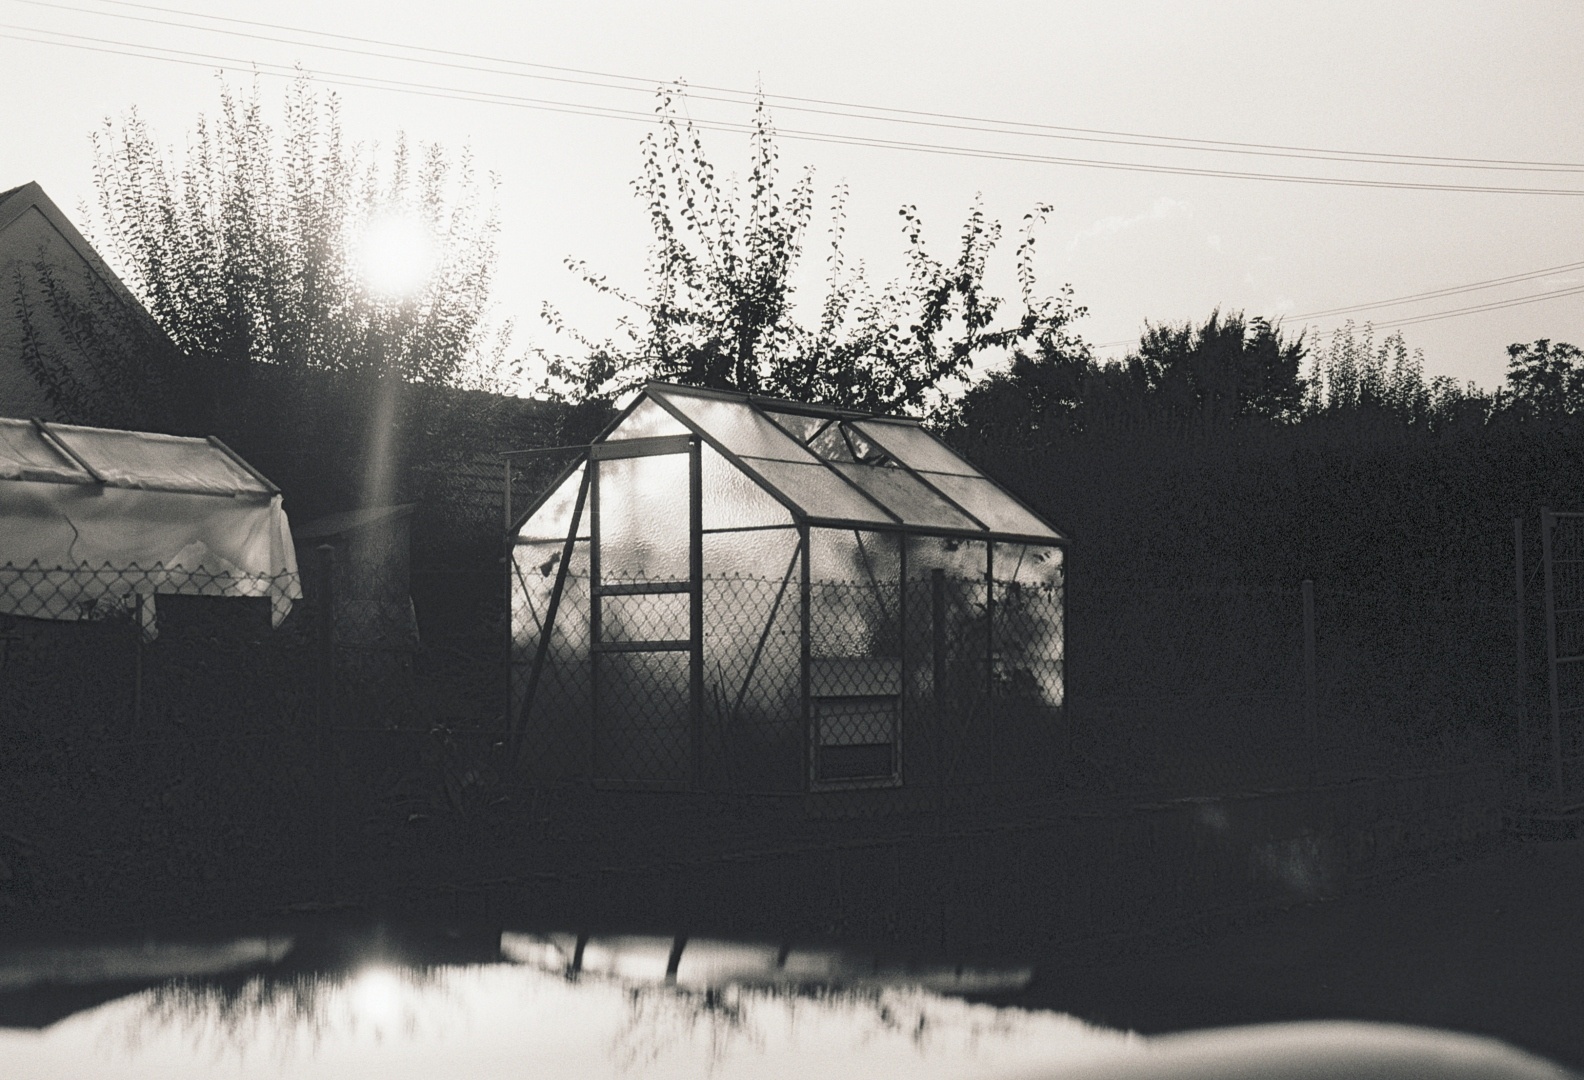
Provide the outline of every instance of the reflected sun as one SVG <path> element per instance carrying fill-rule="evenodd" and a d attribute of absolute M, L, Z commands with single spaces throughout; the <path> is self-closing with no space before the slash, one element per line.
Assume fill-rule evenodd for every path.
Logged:
<path fill-rule="evenodd" d="M 358 973 L 348 986 L 348 997 L 354 1015 L 358 1020 L 378 1026 L 393 1024 L 401 1016 L 402 992 L 401 981 L 396 972 L 388 968 L 376 966 L 367 968 Z"/>
<path fill-rule="evenodd" d="M 389 299 L 407 299 L 424 291 L 437 262 L 436 244 L 427 226 L 418 217 L 392 214 L 374 218 L 364 227 L 355 244 L 354 253 L 359 278 L 370 293 Z"/>

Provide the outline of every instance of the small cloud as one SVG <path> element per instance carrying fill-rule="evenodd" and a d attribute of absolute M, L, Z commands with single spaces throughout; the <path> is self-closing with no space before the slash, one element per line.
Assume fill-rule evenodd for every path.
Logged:
<path fill-rule="evenodd" d="M 1211 233 L 1206 235 L 1206 243 L 1212 250 L 1220 252 L 1222 248 L 1222 242 L 1219 235 Z"/>
<path fill-rule="evenodd" d="M 1292 311 L 1295 306 L 1295 302 L 1290 298 L 1286 297 L 1282 297 L 1274 304 L 1274 313 L 1278 315 L 1284 315 Z"/>
<path fill-rule="evenodd" d="M 1125 231 L 1143 224 L 1191 215 L 1191 209 L 1186 202 L 1163 196 L 1155 200 L 1149 210 L 1133 216 L 1114 215 L 1099 220 L 1078 232 L 1068 244 L 1066 250 L 1070 253 L 1076 252 L 1084 242 L 1101 236 Z"/>

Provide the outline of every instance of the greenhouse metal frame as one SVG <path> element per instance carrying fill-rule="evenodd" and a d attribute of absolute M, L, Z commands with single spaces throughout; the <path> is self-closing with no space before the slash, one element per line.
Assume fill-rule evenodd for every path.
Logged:
<path fill-rule="evenodd" d="M 1063 533 L 912 420 L 715 390 L 652 382 L 512 524 L 511 541 L 511 725 L 514 744 L 534 778 L 665 789 L 795 792 L 976 782 L 1038 772 L 1049 764 L 1063 699 Z"/>

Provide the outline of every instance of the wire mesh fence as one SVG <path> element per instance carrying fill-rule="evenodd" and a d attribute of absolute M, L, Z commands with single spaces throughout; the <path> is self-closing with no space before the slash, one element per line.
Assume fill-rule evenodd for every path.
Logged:
<path fill-rule="evenodd" d="M 193 596 L 161 591 L 172 577 L 104 572 L 68 603 L 49 572 L 0 567 L 0 592 L 11 606 L 0 619 L 0 737 L 15 793 L 45 784 L 89 785 L 111 776 L 140 777 L 156 799 L 206 801 L 222 811 L 235 795 L 277 803 L 310 834 L 328 767 L 345 813 L 357 818 L 469 813 L 519 785 L 570 781 L 666 787 L 768 799 L 815 814 L 878 815 L 1093 797 L 1203 794 L 1426 769 L 1511 749 L 1511 609 L 1491 597 L 1362 594 L 1317 587 L 1316 677 L 1305 683 L 1302 601 L 1298 587 L 1085 587 L 967 578 L 921 569 L 880 589 L 871 580 L 802 584 L 797 574 L 708 578 L 698 584 L 703 627 L 696 689 L 692 649 L 651 647 L 687 639 L 690 592 L 614 592 L 602 606 L 604 651 L 592 652 L 590 582 L 575 552 L 542 658 L 537 634 L 513 639 L 509 714 L 500 574 L 414 576 L 424 602 L 379 594 L 371 604 L 337 599 L 334 563 L 304 558 L 300 601 L 272 628 L 277 601 L 298 583 L 251 581 Z M 531 627 L 545 625 L 544 596 L 516 593 Z M 422 614 L 445 603 L 454 636 Z M 540 668 L 531 703 L 525 690 L 537 659 Z"/>
<path fill-rule="evenodd" d="M 521 625 L 512 656 L 524 767 L 540 781 L 575 780 L 751 794 L 812 796 L 809 805 L 859 813 L 938 808 L 982 801 L 1127 794 L 1178 795 L 1299 785 L 1453 765 L 1512 749 L 1511 609 L 1496 598 L 1316 589 L 1316 629 L 1306 644 L 1302 589 L 1238 584 L 1195 587 L 1084 587 L 995 581 L 925 572 L 900 582 L 826 581 L 799 587 L 793 567 L 785 577 L 712 577 L 702 582 L 699 704 L 691 704 L 687 592 L 631 592 L 603 605 L 606 649 L 594 649 L 589 579 L 578 542 L 549 635 L 542 633 L 555 573 L 542 566 L 543 591 L 517 593 Z M 1305 672 L 1305 648 L 1315 657 L 1312 677 Z M 680 647 L 655 652 L 660 638 Z"/>
<path fill-rule="evenodd" d="M 82 848 L 63 839 L 88 829 L 100 862 L 170 840 L 176 869 L 213 863 L 215 855 L 245 851 L 262 860 L 315 862 L 327 837 L 441 816 L 473 813 L 502 791 L 500 656 L 439 633 L 425 646 L 404 633 L 386 644 L 375 635 L 388 625 L 389 605 L 336 604 L 334 563 L 309 559 L 303 573 L 236 579 L 177 570 L 0 568 L 0 818 L 40 846 Z M 299 596 L 279 618 L 279 600 Z"/>

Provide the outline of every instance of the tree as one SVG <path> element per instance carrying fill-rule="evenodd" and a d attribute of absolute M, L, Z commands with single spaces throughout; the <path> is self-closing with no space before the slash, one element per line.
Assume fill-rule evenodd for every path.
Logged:
<path fill-rule="evenodd" d="M 620 322 L 615 337 L 597 341 L 576 332 L 547 304 L 544 315 L 554 328 L 576 343 L 576 356 L 547 356 L 547 391 L 579 400 L 607 400 L 651 378 L 885 411 L 919 409 L 971 369 L 976 359 L 1019 343 L 1068 342 L 1067 324 L 1083 312 L 1072 304 L 1070 287 L 1051 297 L 1035 296 L 1033 229 L 1047 209 L 1039 206 L 1027 216 L 1016 259 L 1024 312 L 1014 322 L 997 321 L 1003 301 L 984 290 L 987 261 L 1000 239 L 1000 227 L 975 204 L 963 228 L 955 260 L 943 263 L 926 253 L 920 216 L 913 205 L 900 208 L 906 245 L 907 275 L 875 291 L 843 253 L 846 189 L 838 187 L 832 195 L 826 288 L 815 325 L 797 319 L 793 281 L 814 209 L 813 171 L 805 168 L 789 188 L 782 187 L 773 126 L 761 100 L 751 128 L 751 161 L 746 183 L 719 179 L 692 123 L 678 116 L 680 91 L 667 89 L 659 94 L 659 130 L 642 141 L 643 170 L 633 185 L 653 228 L 646 294 L 625 291 L 573 259 L 567 265 L 598 291 L 626 302 L 637 314 Z"/>
<path fill-rule="evenodd" d="M 400 134 L 388 150 L 344 140 L 337 101 L 300 77 L 287 90 L 279 131 L 266 123 L 256 85 L 242 96 L 222 83 L 218 116 L 200 116 L 183 152 L 162 149 L 135 109 L 92 135 L 97 211 L 85 209 L 87 233 L 176 347 L 151 354 L 120 326 L 125 320 L 100 305 L 73 305 L 68 291 L 45 282 L 46 305 L 56 322 L 77 327 L 88 357 L 68 364 L 43 346 L 23 358 L 60 408 L 75 419 L 226 436 L 289 474 L 292 454 L 344 462 L 332 501 L 393 498 L 411 438 L 429 439 L 447 425 L 411 413 L 409 385 L 515 391 L 519 373 L 505 357 L 511 326 L 490 327 L 489 302 L 498 227 L 491 180 L 481 181 L 466 150 L 453 156 L 437 145 L 412 145 Z M 379 282 L 376 272 L 396 266 L 412 271 L 407 281 Z M 35 304 L 23 313 L 25 323 L 42 315 Z M 25 324 L 24 341 L 44 341 Z M 441 399 L 425 394 L 425 410 Z"/>
<path fill-rule="evenodd" d="M 951 425 L 967 438 L 980 443 L 1003 442 L 1027 446 L 1081 431 L 1139 425 L 1205 430 L 1256 419 L 1287 421 L 1299 415 L 1305 384 L 1299 373 L 1306 350 L 1302 335 L 1289 341 L 1275 325 L 1262 318 L 1247 320 L 1238 312 L 1222 315 L 1217 309 L 1202 325 L 1147 325 L 1139 345 L 1123 362 L 1099 363 L 1081 341 L 1043 340 L 1031 349 L 1019 348 L 1007 370 L 991 373 L 969 389 L 951 412 Z"/>
<path fill-rule="evenodd" d="M 1303 401 L 1302 361 L 1307 352 L 1302 331 L 1295 339 L 1284 339 L 1280 327 L 1259 316 L 1249 321 L 1238 311 L 1223 316 L 1217 308 L 1201 326 L 1148 324 L 1137 349 L 1123 363 L 1133 383 L 1169 416 L 1213 425 L 1246 418 L 1290 419 L 1296 416 Z"/>
<path fill-rule="evenodd" d="M 1540 339 L 1531 344 L 1515 343 L 1508 347 L 1509 364 L 1502 403 L 1519 414 L 1551 419 L 1584 413 L 1584 351 L 1566 342 L 1553 343 L 1548 339 Z"/>
<path fill-rule="evenodd" d="M 1305 394 L 1305 412 L 1310 415 L 1374 415 L 1412 425 L 1436 425 L 1484 408 L 1485 398 L 1471 385 L 1465 388 L 1446 375 L 1425 380 L 1423 350 L 1409 351 L 1401 332 L 1390 334 L 1377 346 L 1369 323 L 1360 332 L 1351 321 L 1333 333 L 1325 349 L 1316 353 Z"/>
<path fill-rule="evenodd" d="M 246 405 L 245 385 L 252 365 L 338 376 L 358 384 L 389 377 L 411 382 L 501 388 L 513 379 L 504 355 L 510 327 L 492 333 L 487 324 L 488 294 L 496 257 L 497 217 L 465 151 L 453 159 L 439 145 L 412 146 L 399 135 L 382 165 L 376 147 L 345 144 L 335 95 L 320 97 L 303 77 L 287 91 L 283 130 L 278 134 L 265 122 L 256 86 L 243 98 L 222 83 L 219 116 L 200 116 L 184 155 L 162 150 L 134 108 L 121 121 L 109 120 L 92 136 L 97 207 L 84 229 L 186 358 L 225 372 L 214 391 L 232 398 L 217 405 L 222 416 Z M 428 275 L 407 293 L 379 293 L 360 272 L 359 243 L 390 229 L 407 230 L 415 246 L 405 257 L 433 259 Z M 35 357 L 48 390 L 55 393 L 74 378 L 44 357 Z"/>

